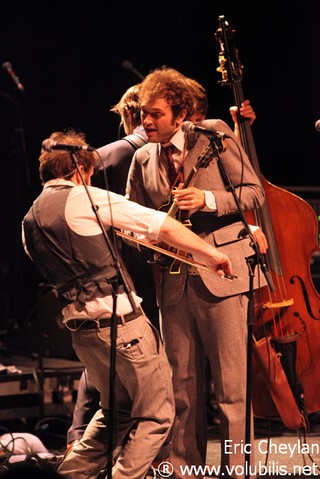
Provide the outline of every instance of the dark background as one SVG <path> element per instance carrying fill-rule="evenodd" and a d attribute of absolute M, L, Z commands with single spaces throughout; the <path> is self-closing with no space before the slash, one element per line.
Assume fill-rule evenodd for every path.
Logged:
<path fill-rule="evenodd" d="M 9 60 L 25 88 L 25 95 L 17 95 L 14 86 L 5 71 L 0 70 L 1 182 L 2 186 L 1 215 L 0 292 L 1 296 L 0 329 L 14 330 L 34 317 L 39 278 L 21 248 L 20 235 L 21 219 L 40 190 L 38 175 L 38 158 L 42 141 L 53 131 L 70 126 L 85 131 L 89 144 L 98 147 L 117 138 L 118 118 L 109 111 L 129 86 L 137 82 L 137 77 L 122 67 L 122 61 L 129 60 L 143 75 L 165 63 L 200 81 L 207 90 L 210 104 L 209 117 L 223 119 L 231 125 L 228 109 L 233 103 L 232 89 L 219 85 L 220 76 L 217 72 L 219 45 L 215 38 L 219 15 L 224 15 L 236 33 L 234 40 L 244 67 L 242 87 L 246 98 L 250 99 L 258 117 L 252 129 L 262 174 L 275 185 L 315 190 L 313 196 L 319 197 L 320 134 L 314 128 L 315 121 L 320 118 L 319 90 L 320 1 L 316 0 L 267 1 L 261 0 L 248 1 L 182 0 L 89 0 L 39 1 L 33 0 L 0 0 L 1 37 L 0 42 L 0 65 Z"/>

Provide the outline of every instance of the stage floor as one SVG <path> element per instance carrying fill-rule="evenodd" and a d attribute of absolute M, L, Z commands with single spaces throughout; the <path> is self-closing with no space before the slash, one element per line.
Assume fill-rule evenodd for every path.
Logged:
<path fill-rule="evenodd" d="M 57 456 L 63 454 L 65 447 L 65 436 L 71 420 L 78 380 L 83 368 L 79 361 L 55 358 L 41 358 L 21 356 L 5 352 L 0 355 L 0 427 L 18 419 L 33 418 L 33 424 L 38 423 L 36 431 L 30 429 L 30 433 L 41 433 L 40 437 L 50 452 Z M 250 466 L 255 468 L 256 475 L 266 478 L 274 478 L 288 475 L 292 477 L 299 476 L 315 477 L 320 476 L 320 416 L 317 412 L 311 425 L 310 432 L 305 437 L 284 428 L 281 423 L 272 423 L 267 427 L 267 421 L 255 420 L 255 451 L 253 464 L 250 455 Z M 220 458 L 219 426 L 213 426 L 208 430 L 209 434 L 207 453 L 207 466 L 206 475 L 217 478 Z M 230 445 L 230 447 L 245 447 L 244 443 L 239 445 Z"/>

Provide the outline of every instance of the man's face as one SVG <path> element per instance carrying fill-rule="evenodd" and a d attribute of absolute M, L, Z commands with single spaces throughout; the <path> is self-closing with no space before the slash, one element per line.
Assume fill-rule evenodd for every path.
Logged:
<path fill-rule="evenodd" d="M 171 138 L 176 132 L 178 130 L 186 115 L 186 110 L 183 110 L 178 116 L 174 118 L 171 105 L 163 98 L 157 98 L 154 102 L 147 105 L 141 104 L 141 120 L 146 133 L 148 137 L 148 141 L 153 143 L 158 142 L 165 144 L 169 142 Z"/>

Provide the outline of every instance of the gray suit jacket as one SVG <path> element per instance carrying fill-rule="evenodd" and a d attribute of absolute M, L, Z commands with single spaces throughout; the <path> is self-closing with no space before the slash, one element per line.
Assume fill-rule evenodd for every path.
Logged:
<path fill-rule="evenodd" d="M 227 190 L 220 171 L 219 162 L 222 162 L 234 187 L 243 210 L 250 210 L 262 205 L 265 198 L 264 192 L 259 179 L 255 173 L 246 154 L 228 125 L 221 120 L 206 120 L 198 124 L 207 128 L 227 133 L 229 137 L 226 141 L 226 150 L 220 154 L 220 161 L 214 155 L 208 166 L 198 170 L 191 184 L 195 187 L 204 190 L 213 191 L 216 200 L 217 210 L 214 214 L 207 206 L 202 211 L 190 211 L 189 216 L 193 230 L 207 242 L 229 255 L 233 266 L 233 271 L 239 278 L 231 281 L 199 269 L 200 276 L 208 289 L 214 296 L 223 297 L 249 291 L 249 276 L 246 258 L 255 254 L 248 237 L 244 238 L 238 236 L 243 227 L 234 198 L 231 192 Z M 158 209 L 170 200 L 170 191 L 164 192 L 158 172 L 159 158 L 157 144 L 149 143 L 135 152 L 129 172 L 126 192 L 129 199 L 146 206 Z M 163 293 L 166 298 L 166 304 L 175 304 L 181 296 L 187 273 L 187 268 L 184 264 L 179 275 L 166 274 L 163 283 Z M 208 138 L 203 135 L 190 135 L 188 140 L 191 147 L 185 159 L 183 167 L 185 179 L 210 142 Z M 255 273 L 255 289 L 258 285 L 258 268 Z"/>

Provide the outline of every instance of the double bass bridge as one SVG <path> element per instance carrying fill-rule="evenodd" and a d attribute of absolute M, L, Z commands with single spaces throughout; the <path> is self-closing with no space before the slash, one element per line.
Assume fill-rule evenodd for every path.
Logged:
<path fill-rule="evenodd" d="M 278 302 L 267 302 L 263 303 L 262 307 L 266 310 L 269 309 L 274 309 L 285 308 L 293 305 L 294 303 L 293 297 L 289 299 Z"/>

